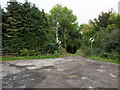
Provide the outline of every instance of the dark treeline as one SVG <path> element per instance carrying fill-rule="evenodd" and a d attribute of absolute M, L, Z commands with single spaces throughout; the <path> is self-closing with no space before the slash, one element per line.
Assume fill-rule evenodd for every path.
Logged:
<path fill-rule="evenodd" d="M 53 54 L 57 52 L 58 52 L 58 45 L 56 39 L 56 24 L 58 27 L 58 37 L 61 42 L 61 44 L 63 48 L 67 48 L 70 47 L 70 52 L 72 53 L 76 51 L 79 47 L 79 40 L 80 36 L 78 30 L 78 23 L 76 22 L 77 18 L 76 16 L 72 14 L 72 10 L 70 10 L 66 7 L 62 7 L 61 5 L 56 5 L 50 12 L 50 14 L 45 13 L 44 10 L 40 11 L 35 5 L 28 2 L 22 3 L 15 2 L 13 3 L 9 3 L 6 9 L 8 11 L 6 12 L 5 13 L 3 9 L 2 12 L 2 24 L 3 28 L 2 29 L 3 45 L 3 49 L 7 54 L 12 53 L 18 53 L 18 55 L 30 55 L 49 54 Z M 58 22 L 58 26 L 57 24 Z"/>
<path fill-rule="evenodd" d="M 118 59 L 119 57 L 120 44 L 118 41 L 119 37 L 118 32 L 120 29 L 120 15 L 119 15 L 111 10 L 111 11 L 106 12 L 102 12 L 98 17 L 93 20 L 89 20 L 89 24 L 81 24 L 79 27 L 77 20 L 77 16 L 73 15 L 73 11 L 69 9 L 58 4 L 56 5 L 51 9 L 49 14 L 44 12 L 44 10 L 40 11 L 35 5 L 29 2 L 21 3 L 16 2 L 12 3 L 9 3 L 7 7 L 6 8 L 6 13 L 2 8 L 2 42 L 3 50 L 4 50 L 6 54 L 12 53 L 16 53 L 19 55 L 24 56 L 28 56 L 44 54 L 54 54 L 59 52 L 59 46 L 57 40 L 57 36 L 60 42 L 61 40 L 61 47 L 65 49 L 67 52 L 71 53 L 75 53 L 77 50 L 81 52 L 85 55 L 93 55 L 106 58 Z M 91 50 L 91 45 L 89 40 L 91 37 L 94 38 L 93 46 Z"/>
<path fill-rule="evenodd" d="M 49 43 L 49 39 L 51 38 L 49 34 L 51 33 L 49 29 L 49 25 L 46 16 L 45 18 L 45 14 L 44 10 L 40 11 L 38 9 L 35 5 L 33 5 L 30 3 L 26 2 L 23 4 L 15 2 L 16 3 L 10 3 L 7 8 L 6 7 L 7 12 L 3 12 L 2 16 L 3 20 L 3 28 L 2 32 L 3 36 L 3 48 L 6 52 L 7 53 L 19 53 L 21 55 L 36 55 L 40 53 L 45 53 L 50 52 L 47 49 L 47 47 Z"/>

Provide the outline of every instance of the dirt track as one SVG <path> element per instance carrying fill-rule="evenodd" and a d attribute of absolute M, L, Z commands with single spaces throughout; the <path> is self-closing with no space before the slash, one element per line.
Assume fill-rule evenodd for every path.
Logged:
<path fill-rule="evenodd" d="M 30 60 L 23 60 L 15 61 L 3 62 L 2 65 L 2 70 L 0 74 L 2 74 L 3 78 L 2 79 L 2 87 L 5 88 L 47 88 L 118 88 L 118 64 L 108 63 L 109 62 L 96 61 L 84 58 L 80 56 L 68 56 L 70 57 L 52 59 L 48 59 Z"/>

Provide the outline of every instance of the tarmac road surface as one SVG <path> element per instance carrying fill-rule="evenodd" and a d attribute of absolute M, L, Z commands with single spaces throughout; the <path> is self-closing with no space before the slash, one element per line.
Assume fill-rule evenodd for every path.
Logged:
<path fill-rule="evenodd" d="M 0 78 L 2 81 L 2 88 L 118 88 L 118 68 L 118 64 L 108 63 L 109 62 L 98 61 L 87 59 L 83 57 L 79 56 L 67 56 L 69 57 L 50 59 L 46 59 L 28 60 L 20 60 L 4 62 L 0 63 L 2 64 L 2 71 L 0 71 L 0 76 L 1 74 L 2 78 Z"/>

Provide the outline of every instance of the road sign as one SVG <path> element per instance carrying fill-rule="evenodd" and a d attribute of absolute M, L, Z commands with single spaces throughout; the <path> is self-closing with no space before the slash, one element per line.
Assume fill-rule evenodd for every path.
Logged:
<path fill-rule="evenodd" d="M 61 41 L 57 39 L 57 43 L 60 44 L 61 44 Z"/>
<path fill-rule="evenodd" d="M 92 48 L 92 42 L 94 42 L 94 38 L 90 38 L 89 40 L 91 43 L 91 50 Z"/>
<path fill-rule="evenodd" d="M 92 38 L 90 38 L 89 41 L 93 42 L 95 40 Z"/>

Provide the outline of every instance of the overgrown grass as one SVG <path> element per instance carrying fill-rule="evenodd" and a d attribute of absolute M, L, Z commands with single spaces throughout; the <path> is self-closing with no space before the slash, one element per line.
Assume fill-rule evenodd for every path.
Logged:
<path fill-rule="evenodd" d="M 52 58 L 57 58 L 64 57 L 64 56 L 57 54 L 52 54 L 54 55 L 50 54 L 45 55 L 33 56 L 18 56 L 14 57 L 8 56 L 0 58 L 0 61 L 7 61 L 20 60 L 24 60 L 35 59 L 39 59 Z M 79 56 L 77 55 L 85 57 L 89 59 L 95 60 L 108 62 L 113 63 L 120 64 L 119 60 L 115 60 L 111 59 L 103 58 L 95 56 L 86 56 L 82 54 L 83 55 L 79 54 L 70 54 L 66 56 L 77 56 L 75 55 Z"/>
<path fill-rule="evenodd" d="M 35 59 L 39 59 L 52 58 L 57 58 L 61 57 L 61 56 L 57 54 L 52 54 L 54 55 L 50 54 L 48 54 L 46 55 L 33 56 L 13 56 L 15 57 L 11 56 L 6 56 L 1 58 L 3 59 L 0 59 L 0 61 L 7 61 L 18 60 L 22 60 Z"/>
<path fill-rule="evenodd" d="M 120 61 L 116 58 L 117 59 L 109 58 L 104 58 L 99 56 L 93 55 L 86 55 L 85 52 L 84 54 L 82 50 L 78 50 L 74 55 L 82 56 L 89 59 L 95 60 L 108 62 L 113 63 L 120 64 Z M 89 54 L 90 54 L 90 53 L 89 52 Z"/>
<path fill-rule="evenodd" d="M 79 54 L 70 54 L 70 56 L 77 56 L 75 55 L 80 56 L 82 56 L 89 59 L 93 60 L 102 61 L 113 63 L 120 64 L 120 61 L 119 60 L 115 60 L 106 58 L 102 58 L 97 56 L 86 56 L 82 54 L 83 55 Z"/>
<path fill-rule="evenodd" d="M 119 60 L 115 60 L 111 59 L 103 58 L 95 56 L 84 56 L 86 57 L 93 60 L 103 61 L 113 63 L 120 64 L 120 61 Z"/>

